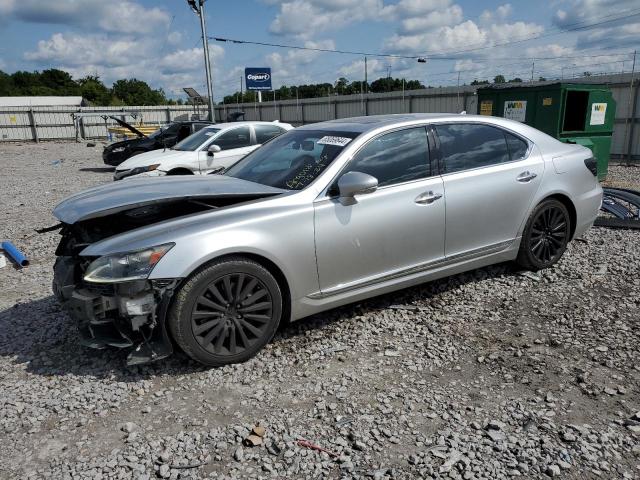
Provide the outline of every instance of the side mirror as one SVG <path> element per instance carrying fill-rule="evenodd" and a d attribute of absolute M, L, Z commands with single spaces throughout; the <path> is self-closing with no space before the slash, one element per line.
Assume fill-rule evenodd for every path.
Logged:
<path fill-rule="evenodd" d="M 221 147 L 215 144 L 211 144 L 207 149 L 208 155 L 210 156 L 214 156 L 214 154 L 219 152 L 222 151 Z"/>
<path fill-rule="evenodd" d="M 343 174 L 338 181 L 338 185 L 339 197 L 347 199 L 353 199 L 358 194 L 365 194 L 374 192 L 378 186 L 378 180 L 372 176 L 361 172 L 353 171 Z"/>

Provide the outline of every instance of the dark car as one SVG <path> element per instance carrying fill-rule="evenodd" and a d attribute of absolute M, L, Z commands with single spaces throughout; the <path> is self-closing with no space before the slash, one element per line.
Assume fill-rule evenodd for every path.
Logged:
<path fill-rule="evenodd" d="M 146 136 L 133 127 L 122 121 L 123 126 L 129 129 L 139 137 L 135 138 L 113 143 L 105 147 L 103 151 L 103 160 L 106 165 L 117 166 L 132 156 L 142 153 L 163 148 L 171 147 L 183 139 L 209 125 L 213 125 L 213 122 L 197 120 L 199 121 L 180 121 L 170 123 L 160 128 L 151 134 Z"/>

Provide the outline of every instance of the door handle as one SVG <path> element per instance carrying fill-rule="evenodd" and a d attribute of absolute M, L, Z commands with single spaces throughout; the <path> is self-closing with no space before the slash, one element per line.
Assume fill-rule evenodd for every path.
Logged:
<path fill-rule="evenodd" d="M 537 174 L 529 172 L 530 171 L 526 171 L 519 174 L 516 178 L 516 180 L 522 183 L 526 183 L 531 181 L 532 180 L 537 177 Z"/>
<path fill-rule="evenodd" d="M 433 191 L 429 191 L 421 194 L 415 199 L 415 203 L 420 204 L 430 204 L 434 202 L 442 197 L 442 194 L 438 193 L 434 193 Z"/>

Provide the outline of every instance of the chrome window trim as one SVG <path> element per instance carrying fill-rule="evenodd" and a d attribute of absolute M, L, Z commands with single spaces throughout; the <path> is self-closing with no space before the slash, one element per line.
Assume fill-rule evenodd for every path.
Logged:
<path fill-rule="evenodd" d="M 511 134 L 516 137 L 524 141 L 528 145 L 526 155 L 518 159 L 512 160 L 505 162 L 496 163 L 489 165 L 466 169 L 453 172 L 441 172 L 439 176 L 444 177 L 462 173 L 471 172 L 496 167 L 496 166 L 512 164 L 529 159 L 533 150 L 535 143 L 522 135 L 500 125 L 496 125 L 491 123 L 485 122 L 445 121 L 432 123 L 437 135 L 437 126 L 440 125 L 464 124 L 469 125 L 480 125 L 492 127 Z M 440 147 L 440 153 L 443 157 L 442 161 L 445 162 L 443 153 Z M 505 138 L 505 144 L 506 142 L 506 136 Z"/>

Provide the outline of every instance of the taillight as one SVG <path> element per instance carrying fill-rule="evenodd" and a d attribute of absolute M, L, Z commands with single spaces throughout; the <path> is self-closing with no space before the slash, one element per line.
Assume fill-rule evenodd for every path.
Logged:
<path fill-rule="evenodd" d="M 590 157 L 590 158 L 584 160 L 585 165 L 590 172 L 595 176 L 597 176 L 597 162 L 595 158 L 594 157 Z"/>

